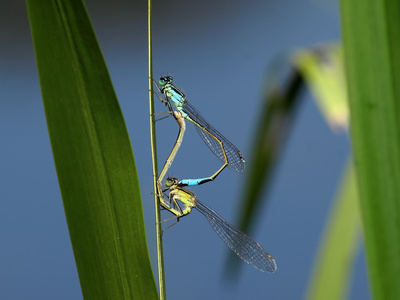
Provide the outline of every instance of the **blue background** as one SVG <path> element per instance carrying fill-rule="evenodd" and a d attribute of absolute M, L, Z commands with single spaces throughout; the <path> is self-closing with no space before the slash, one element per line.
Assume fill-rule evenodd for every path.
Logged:
<path fill-rule="evenodd" d="M 327 0 L 303 1 L 295 0 L 273 1 L 168 1 L 153 1 L 153 55 L 154 77 L 170 73 L 191 101 L 214 126 L 236 145 L 248 161 L 261 102 L 263 82 L 269 64 L 276 55 L 323 42 L 340 40 L 339 12 L 336 2 Z M 223 278 L 228 251 L 200 213 L 194 212 L 164 234 L 164 248 L 168 299 L 300 299 L 304 297 L 323 229 L 350 152 L 349 138 L 345 134 L 335 135 L 327 126 L 311 96 L 306 91 L 275 173 L 268 196 L 269 204 L 260 208 L 258 223 L 251 235 L 275 257 L 279 266 L 276 274 L 264 274 L 243 263 L 237 282 L 229 282 Z M 1 195 L 0 224 L 0 298 L 5 299 L 82 299 L 49 141 L 25 5 L 24 1 L 0 1 L 0 73 L 1 79 L 0 100 L 0 185 Z M 155 234 L 149 131 L 147 71 L 147 1 L 93 1 L 86 1 L 128 127 L 139 175 L 151 262 L 156 267 Z M 239 199 L 246 173 L 241 175 L 226 169 L 215 182 L 191 189 L 201 199 L 233 224 L 238 214 Z M 206 176 L 218 168 L 220 163 L 202 142 L 189 123 L 184 143 L 168 175 L 190 178 Z M 351 285 L 350 299 L 369 299 L 369 295 L 364 255 L 360 244 Z M 171 118 L 157 123 L 159 169 L 168 155 L 177 134 L 176 124 Z M 156 101 L 157 112 L 165 111 L 165 107 Z M 171 216 L 164 212 L 164 218 Z"/>

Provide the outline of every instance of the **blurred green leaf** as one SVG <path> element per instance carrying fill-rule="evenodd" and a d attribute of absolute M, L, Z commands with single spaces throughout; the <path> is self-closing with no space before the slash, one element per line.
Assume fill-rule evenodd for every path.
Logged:
<path fill-rule="evenodd" d="M 341 190 L 336 199 L 328 221 L 326 230 L 323 234 L 318 256 L 315 263 L 313 275 L 310 281 L 307 299 L 346 299 L 354 263 L 356 250 L 358 242 L 358 202 L 354 170 L 351 164 L 342 180 Z M 346 94 L 346 85 L 344 73 L 342 52 L 340 46 L 335 44 L 325 44 L 296 52 L 293 58 L 294 63 L 302 74 L 328 124 L 334 129 L 340 128 L 347 131 L 349 124 L 349 112 Z"/>
<path fill-rule="evenodd" d="M 48 1 L 28 0 L 27 4 L 49 133 L 66 216 L 83 295 L 85 299 L 157 299 L 157 292 L 148 254 L 139 185 L 134 159 L 125 123 L 105 64 L 84 5 L 81 1 Z"/>
<path fill-rule="evenodd" d="M 333 129 L 340 128 L 347 130 L 349 114 L 346 96 L 342 56 L 340 46 L 336 44 L 328 44 L 306 49 L 301 49 L 294 52 L 290 58 L 275 60 L 266 79 L 266 91 L 264 99 L 264 107 L 261 112 L 253 145 L 253 150 L 247 174 L 248 175 L 241 201 L 243 207 L 240 211 L 240 228 L 247 232 L 256 221 L 257 209 L 263 200 L 263 193 L 267 192 L 275 163 L 277 163 L 285 141 L 300 98 L 301 87 L 306 86 L 313 92 L 315 99 L 327 121 Z"/>
<path fill-rule="evenodd" d="M 302 49 L 294 53 L 292 60 L 294 64 L 304 78 L 307 85 L 313 94 L 315 100 L 328 123 L 334 129 L 339 128 L 348 130 L 349 124 L 349 112 L 346 91 L 346 85 L 344 73 L 344 65 L 341 47 L 339 44 L 322 44 L 309 49 Z"/>
<path fill-rule="evenodd" d="M 290 128 L 297 105 L 298 95 L 303 85 L 303 80 L 298 72 L 294 69 L 290 69 L 286 76 L 285 81 L 282 85 L 281 75 L 287 65 L 287 59 L 279 57 L 275 60 L 272 68 L 270 68 L 265 80 L 265 90 L 263 100 L 263 104 L 255 131 L 252 151 L 246 172 L 246 180 L 240 202 L 243 206 L 238 210 L 240 211 L 238 227 L 245 232 L 250 232 L 255 223 L 256 215 L 263 200 L 263 195 L 268 188 L 274 165 L 278 159 Z M 231 268 L 239 265 L 232 263 L 234 255 L 230 254 L 227 273 L 233 275 L 234 273 Z M 240 261 L 236 258 L 236 262 Z"/>
<path fill-rule="evenodd" d="M 329 300 L 342 299 L 346 299 L 352 273 L 357 247 L 359 243 L 360 230 L 359 229 L 358 198 L 355 174 L 352 163 L 349 163 L 345 175 L 342 180 L 342 185 L 330 214 L 330 218 L 321 243 L 318 260 L 316 262 L 312 278 L 306 299 L 315 300 L 324 299 Z"/>
<path fill-rule="evenodd" d="M 398 281 L 400 277 L 400 165 L 400 47 L 400 2 L 396 0 L 367 0 L 365 1 L 341 1 L 342 27 L 347 82 L 351 116 L 351 134 L 354 158 L 359 188 L 361 216 L 363 228 L 368 270 L 373 299 L 400 299 L 400 286 Z"/>

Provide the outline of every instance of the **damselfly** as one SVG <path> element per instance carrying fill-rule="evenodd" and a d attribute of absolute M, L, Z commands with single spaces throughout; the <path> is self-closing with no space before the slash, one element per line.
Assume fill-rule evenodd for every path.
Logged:
<path fill-rule="evenodd" d="M 174 159 L 182 143 L 183 138 L 186 127 L 186 125 L 185 121 L 180 112 L 174 111 L 173 110 L 173 115 L 179 126 L 179 132 L 176 141 L 172 150 L 166 161 L 160 174 L 157 180 L 158 193 L 161 198 L 163 195 L 162 187 L 162 183 L 166 174 L 171 166 Z"/>
<path fill-rule="evenodd" d="M 169 202 L 162 197 L 160 203 L 162 207 L 168 210 L 175 215 L 173 218 L 177 218 L 177 222 L 168 227 L 168 228 L 179 222 L 180 218 L 189 214 L 194 207 L 207 218 L 211 226 L 221 239 L 244 261 L 260 271 L 273 273 L 277 270 L 277 266 L 276 262 L 272 256 L 256 242 L 250 237 L 245 234 L 234 227 L 226 221 L 213 210 L 198 200 L 196 196 L 191 192 L 181 187 L 177 178 L 172 177 L 166 179 L 165 186 L 168 188 L 162 192 L 169 190 Z"/>
<path fill-rule="evenodd" d="M 240 151 L 227 139 L 212 126 L 205 119 L 187 100 L 185 94 L 173 84 L 173 76 L 161 76 L 158 83 L 153 80 L 159 92 L 163 94 L 164 98 L 157 94 L 163 104 L 167 106 L 171 114 L 173 113 L 172 102 L 178 111 L 181 113 L 182 117 L 188 120 L 194 124 L 197 131 L 205 143 L 209 148 L 218 158 L 224 162 L 223 166 L 216 172 L 212 176 L 198 179 L 191 179 L 181 180 L 179 184 L 182 186 L 186 186 L 199 185 L 215 179 L 221 172 L 227 166 L 240 173 L 244 171 L 245 167 L 245 161 Z"/>

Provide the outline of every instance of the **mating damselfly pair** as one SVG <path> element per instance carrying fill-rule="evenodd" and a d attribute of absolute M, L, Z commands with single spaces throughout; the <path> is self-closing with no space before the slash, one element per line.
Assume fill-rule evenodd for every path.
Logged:
<path fill-rule="evenodd" d="M 195 208 L 206 217 L 211 226 L 218 235 L 241 259 L 250 264 L 257 269 L 264 272 L 275 272 L 277 268 L 276 263 L 272 256 L 250 237 L 245 234 L 227 222 L 213 210 L 198 200 L 194 194 L 183 187 L 198 185 L 214 180 L 227 166 L 240 173 L 244 171 L 245 167 L 245 161 L 240 151 L 227 139 L 205 120 L 202 116 L 187 100 L 183 92 L 174 85 L 172 76 L 161 76 L 158 82 L 154 82 L 158 90 L 163 96 L 156 94 L 164 105 L 168 107 L 170 114 L 172 114 L 179 126 L 179 133 L 174 146 L 169 156 L 166 161 L 157 181 L 158 191 L 161 206 L 172 213 L 177 220 L 175 223 L 163 230 L 165 230 L 176 224 L 180 218 L 191 213 L 192 209 Z M 194 124 L 197 131 L 205 143 L 209 148 L 218 158 L 224 162 L 223 166 L 212 175 L 208 177 L 196 179 L 188 179 L 180 180 L 174 177 L 170 177 L 166 179 L 165 184 L 166 188 L 162 190 L 162 184 L 165 176 L 171 166 L 174 159 L 181 145 L 186 128 L 185 119 Z M 173 110 L 171 103 L 175 106 L 176 110 Z"/>

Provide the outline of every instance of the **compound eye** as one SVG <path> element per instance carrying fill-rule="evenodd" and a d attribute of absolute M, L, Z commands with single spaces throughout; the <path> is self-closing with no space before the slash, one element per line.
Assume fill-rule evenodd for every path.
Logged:
<path fill-rule="evenodd" d="M 167 83 L 167 78 L 165 77 L 160 77 L 159 82 L 160 85 L 163 86 Z"/>
<path fill-rule="evenodd" d="M 169 188 L 174 185 L 177 185 L 179 181 L 177 178 L 173 177 L 168 177 L 165 181 L 165 185 L 168 189 Z"/>
<path fill-rule="evenodd" d="M 169 188 L 170 187 L 173 185 L 172 179 L 171 181 L 168 177 L 165 181 L 165 186 Z"/>

